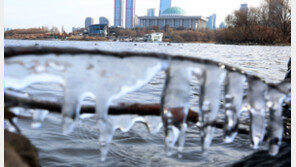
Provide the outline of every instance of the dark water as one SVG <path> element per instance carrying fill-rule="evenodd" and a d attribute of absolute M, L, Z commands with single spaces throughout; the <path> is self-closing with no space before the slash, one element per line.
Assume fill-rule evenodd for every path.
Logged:
<path fill-rule="evenodd" d="M 23 119 L 19 119 L 18 124 L 22 131 L 32 142 L 39 150 L 40 161 L 42 166 L 146 166 L 227 166 L 252 153 L 253 151 L 249 146 L 249 136 L 245 135 L 239 134 L 233 143 L 229 144 L 223 143 L 223 134 L 221 130 L 217 130 L 212 146 L 207 155 L 202 155 L 201 150 L 200 132 L 197 127 L 193 127 L 188 130 L 186 140 L 183 157 L 180 159 L 175 156 L 169 157 L 165 156 L 162 129 L 157 135 L 150 135 L 144 125 L 140 124 L 136 124 L 131 131 L 125 133 L 117 131 L 113 139 L 108 157 L 106 162 L 99 162 L 99 153 L 97 141 L 98 135 L 97 128 L 92 125 L 92 120 L 85 121 L 78 124 L 74 132 L 70 135 L 63 135 L 61 127 L 61 116 L 57 114 L 49 114 L 40 129 L 34 129 L 30 128 L 31 118 Z M 181 54 L 200 57 L 217 60 L 238 67 L 242 68 L 249 72 L 254 72 L 261 76 L 267 81 L 278 82 L 284 77 L 286 69 L 286 64 L 290 56 L 290 47 L 258 46 L 245 46 L 225 45 L 203 44 L 173 44 L 169 46 L 165 44 L 141 43 L 125 43 L 103 42 L 79 42 L 57 41 L 33 41 L 5 40 L 5 46 L 28 46 L 37 44 L 41 46 L 70 47 L 78 47 L 88 49 L 102 49 L 116 51 L 155 51 L 173 54 Z M 147 85 L 135 92 L 128 94 L 116 102 L 158 103 L 164 81 L 164 76 L 161 72 Z M 51 85 L 36 85 L 27 89 L 27 91 L 39 97 L 60 98 L 63 93 Z M 191 108 L 194 109 L 197 102 L 194 97 L 197 93 L 193 86 L 192 88 L 191 97 Z M 248 119 L 246 114 L 242 119 L 247 122 Z M 45 90 L 49 88 L 53 88 L 50 90 Z"/>

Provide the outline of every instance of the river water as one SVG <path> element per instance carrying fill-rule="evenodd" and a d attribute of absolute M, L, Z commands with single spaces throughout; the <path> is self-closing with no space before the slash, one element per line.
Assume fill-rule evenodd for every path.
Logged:
<path fill-rule="evenodd" d="M 80 123 L 75 129 L 74 133 L 67 135 L 62 135 L 61 122 L 61 116 L 57 114 L 49 114 L 40 129 L 30 129 L 31 119 L 18 119 L 18 124 L 23 134 L 27 136 L 38 149 L 41 165 L 53 167 L 60 166 L 226 166 L 231 164 L 252 153 L 254 151 L 249 147 L 250 143 L 248 135 L 239 134 L 233 143 L 229 144 L 223 143 L 223 134 L 221 130 L 217 131 L 211 147 L 207 155 L 202 155 L 201 148 L 200 133 L 197 128 L 188 129 L 183 156 L 180 160 L 177 156 L 165 157 L 163 135 L 162 131 L 155 135 L 150 135 L 143 124 L 136 124 L 131 131 L 125 133 L 117 131 L 114 137 L 106 162 L 99 162 L 99 153 L 97 141 L 98 136 L 97 129 L 85 123 Z M 239 46 L 235 45 L 195 44 L 143 43 L 101 42 L 73 41 L 53 41 L 19 40 L 5 40 L 5 47 L 10 46 L 40 46 L 63 47 L 71 47 L 87 49 L 98 49 L 114 51 L 160 52 L 175 55 L 180 55 L 205 58 L 222 62 L 229 65 L 243 69 L 250 73 L 254 73 L 269 82 L 279 82 L 284 78 L 287 67 L 287 63 L 291 54 L 291 47 L 287 46 Z M 131 93 L 116 101 L 123 102 L 159 103 L 164 79 L 163 74 L 159 74 L 147 85 L 135 92 Z M 40 84 L 38 88 L 30 87 L 27 91 L 32 92 L 37 96 L 45 96 L 45 90 L 40 90 Z M 49 92 L 59 98 L 62 96 L 60 91 Z M 192 99 L 191 104 L 193 107 L 196 102 Z M 192 98 L 196 90 L 192 90 Z M 267 149 L 263 145 L 262 149 Z"/>

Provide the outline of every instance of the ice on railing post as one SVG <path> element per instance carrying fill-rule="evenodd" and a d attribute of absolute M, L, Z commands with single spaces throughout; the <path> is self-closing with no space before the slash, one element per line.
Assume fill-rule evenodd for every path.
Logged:
<path fill-rule="evenodd" d="M 205 72 L 203 90 L 203 94 L 200 95 L 202 100 L 202 101 L 199 102 L 202 104 L 202 130 L 201 134 L 202 140 L 202 150 L 206 152 L 211 144 L 215 130 L 215 128 L 214 124 L 216 120 L 217 115 L 220 109 L 220 105 L 222 96 L 222 85 L 225 79 L 226 73 L 225 67 L 223 66 L 207 65 L 205 68 Z"/>
<path fill-rule="evenodd" d="M 265 135 L 266 130 L 265 129 L 265 121 L 266 101 L 267 85 L 262 81 L 258 79 L 255 79 L 250 77 L 249 79 L 248 77 L 248 86 L 249 84 L 247 98 L 248 103 L 248 107 L 247 107 L 250 114 L 251 121 L 250 126 L 250 130 L 251 144 L 254 149 L 258 149 L 259 145 L 263 140 Z"/>
<path fill-rule="evenodd" d="M 246 81 L 246 77 L 243 75 L 237 72 L 229 72 L 227 75 L 226 80 L 225 95 L 226 93 L 225 100 L 225 116 L 224 135 L 224 139 L 226 143 L 231 143 L 234 139 L 236 136 L 238 132 L 239 119 L 244 93 L 244 86 Z"/>
<path fill-rule="evenodd" d="M 173 154 L 175 150 L 176 141 L 178 143 L 178 155 L 180 158 L 185 141 L 185 135 L 187 127 L 186 121 L 188 113 L 189 108 L 190 92 L 190 81 L 192 73 L 191 68 L 186 67 L 186 63 L 182 62 L 172 62 L 167 72 L 166 81 L 161 100 L 162 114 L 163 124 L 165 132 L 165 140 L 164 138 L 165 144 L 166 154 L 169 156 Z"/>
<path fill-rule="evenodd" d="M 277 155 L 279 151 L 280 145 L 282 140 L 283 132 L 283 125 L 282 112 L 282 108 L 283 104 L 289 95 L 290 89 L 290 83 L 284 83 L 278 86 L 283 86 L 288 87 L 288 90 L 284 90 L 289 92 L 281 92 L 277 89 L 269 87 L 268 89 L 267 100 L 267 107 L 269 111 L 270 117 L 268 125 L 269 134 L 268 132 L 269 144 L 269 154 L 273 156 Z"/>

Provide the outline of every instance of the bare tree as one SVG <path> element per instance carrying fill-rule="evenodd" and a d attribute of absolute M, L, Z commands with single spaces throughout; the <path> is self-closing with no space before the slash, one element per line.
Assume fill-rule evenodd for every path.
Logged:
<path fill-rule="evenodd" d="M 284 36 L 287 36 L 291 34 L 291 9 L 290 0 L 265 0 L 266 4 L 268 7 L 268 20 L 269 26 L 277 28 L 279 28 L 282 32 Z"/>

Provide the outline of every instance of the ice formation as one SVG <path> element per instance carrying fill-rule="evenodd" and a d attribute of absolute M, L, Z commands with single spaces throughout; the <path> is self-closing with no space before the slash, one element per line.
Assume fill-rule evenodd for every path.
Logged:
<path fill-rule="evenodd" d="M 248 78 L 248 86 L 249 84 L 247 99 L 248 103 L 247 107 L 250 114 L 251 122 L 250 127 L 250 131 L 251 143 L 254 149 L 258 148 L 260 143 L 263 141 L 265 134 L 265 121 L 266 103 L 267 85 L 262 82 L 263 81 L 252 79 L 254 78 Z"/>
<path fill-rule="evenodd" d="M 204 77 L 203 94 L 200 95 L 202 100 L 201 99 L 202 109 L 202 125 L 203 123 L 202 130 L 202 147 L 203 151 L 207 150 L 211 144 L 214 135 L 215 129 L 215 123 L 220 107 L 222 95 L 222 86 L 226 76 L 226 70 L 222 67 L 223 68 L 216 66 L 212 65 L 208 65 L 205 69 L 205 73 Z"/>
<path fill-rule="evenodd" d="M 232 142 L 234 139 L 236 137 L 239 123 L 239 118 L 241 110 L 242 100 L 243 102 L 244 90 L 244 86 L 246 81 L 245 76 L 240 74 L 237 72 L 229 72 L 227 75 L 226 79 L 225 90 L 225 121 L 224 130 L 225 142 L 228 143 Z"/>
<path fill-rule="evenodd" d="M 190 92 L 190 80 L 192 76 L 192 72 L 191 67 L 188 67 L 188 63 L 184 62 L 174 61 L 170 65 L 169 70 L 168 68 L 167 73 L 166 81 L 161 101 L 161 108 L 162 116 L 165 132 L 165 143 L 166 151 L 167 155 L 172 155 L 175 144 L 178 142 L 178 152 L 181 154 L 185 140 L 185 134 L 187 127 L 186 121 L 188 113 L 189 108 Z"/>
<path fill-rule="evenodd" d="M 196 62 L 188 60 L 183 60 L 172 57 L 149 57 L 141 56 L 119 57 L 111 55 L 99 55 L 80 54 L 75 56 L 67 54 L 57 56 L 52 54 L 38 56 L 33 56 L 5 58 L 5 90 L 11 89 L 20 91 L 29 86 L 36 83 L 55 83 L 61 85 L 64 90 L 64 95 L 62 108 L 63 122 L 63 131 L 65 136 L 75 130 L 75 122 L 81 119 L 80 112 L 84 99 L 88 97 L 95 102 L 95 112 L 96 125 L 99 130 L 99 143 L 102 162 L 106 159 L 108 151 L 114 132 L 118 129 L 124 132 L 129 131 L 135 123 L 141 122 L 146 125 L 150 133 L 155 134 L 163 127 L 165 132 L 164 140 L 167 156 L 177 152 L 180 158 L 184 146 L 187 126 L 187 120 L 190 104 L 190 85 L 192 77 L 196 77 L 198 81 L 199 93 L 199 113 L 202 118 L 198 121 L 201 125 L 202 150 L 206 152 L 210 146 L 215 132 L 215 125 L 218 113 L 222 110 L 225 115 L 224 134 L 226 143 L 232 142 L 237 135 L 240 113 L 244 108 L 249 111 L 251 120 L 250 129 L 251 144 L 257 149 L 265 136 L 267 121 L 270 133 L 268 133 L 270 146 L 269 151 L 271 155 L 277 155 L 281 143 L 283 130 L 282 121 L 282 103 L 289 100 L 290 82 L 285 82 L 280 85 L 271 86 L 260 79 L 246 74 L 241 71 L 222 64 L 203 61 Z M 163 90 L 161 101 L 161 118 L 157 116 L 140 116 L 134 115 L 108 117 L 108 108 L 113 101 L 128 93 L 136 90 L 149 82 L 161 70 L 166 71 L 166 80 Z M 32 109 L 33 120 L 32 127 L 37 128 L 41 126 L 48 111 Z M 266 109 L 270 113 L 269 123 L 266 119 Z M 248 91 L 245 92 L 246 83 Z"/>
<path fill-rule="evenodd" d="M 267 107 L 269 111 L 269 117 L 270 117 L 268 125 L 269 129 L 269 154 L 273 156 L 277 155 L 277 154 L 279 150 L 282 138 L 283 132 L 282 108 L 283 103 L 286 101 L 291 101 L 290 97 L 291 87 L 290 82 L 284 82 L 279 85 L 281 89 L 281 91 L 274 88 L 268 88 L 267 103 Z"/>

